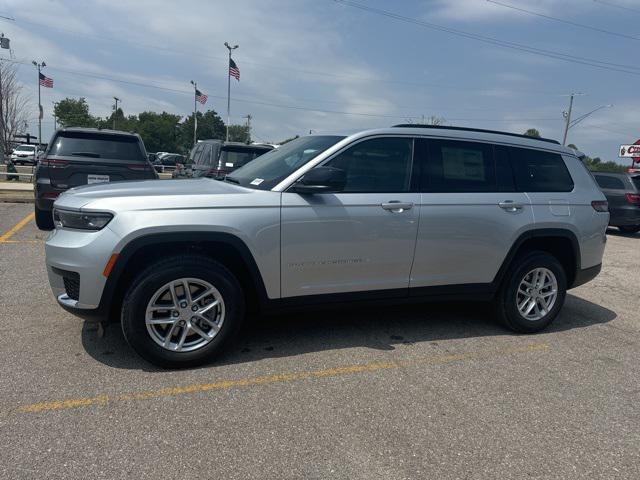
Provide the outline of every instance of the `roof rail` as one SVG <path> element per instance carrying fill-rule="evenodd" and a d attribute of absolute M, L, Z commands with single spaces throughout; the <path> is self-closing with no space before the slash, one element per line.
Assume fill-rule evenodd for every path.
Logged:
<path fill-rule="evenodd" d="M 475 128 L 461 127 L 437 125 L 409 124 L 399 124 L 397 125 L 393 125 L 393 128 L 420 128 L 439 129 L 463 131 L 485 133 L 497 134 L 530 139 L 537 140 L 560 145 L 560 143 L 556 140 L 539 137 L 533 137 L 525 135 L 508 132 Z"/>

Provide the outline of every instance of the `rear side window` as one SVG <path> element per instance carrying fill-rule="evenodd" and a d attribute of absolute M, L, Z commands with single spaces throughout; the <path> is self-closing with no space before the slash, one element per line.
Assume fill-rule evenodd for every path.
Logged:
<path fill-rule="evenodd" d="M 640 176 L 635 176 L 630 178 L 632 182 L 635 186 L 637 190 L 640 190 Z"/>
<path fill-rule="evenodd" d="M 615 177 L 600 175 L 594 175 L 596 181 L 600 187 L 604 189 L 609 189 L 624 190 L 625 188 L 623 181 L 620 179 Z"/>
<path fill-rule="evenodd" d="M 58 156 L 70 156 L 100 158 L 146 162 L 147 159 L 137 137 L 132 136 L 120 135 L 98 134 L 86 132 L 59 132 L 50 148 L 49 155 Z"/>
<path fill-rule="evenodd" d="M 568 192 L 573 190 L 574 185 L 571 177 L 562 158 L 559 154 L 537 150 L 523 148 L 509 147 L 509 155 L 514 175 L 517 190 L 525 192 Z"/>
<path fill-rule="evenodd" d="M 492 146 L 488 144 L 472 142 L 441 140 L 429 140 L 428 156 L 425 176 L 422 189 L 430 192 L 493 192 L 498 191 L 495 165 Z"/>
<path fill-rule="evenodd" d="M 222 168 L 238 168 L 244 165 L 250 161 L 267 152 L 269 150 L 263 149 L 256 149 L 232 147 L 223 147 L 220 154 L 220 164 Z"/>

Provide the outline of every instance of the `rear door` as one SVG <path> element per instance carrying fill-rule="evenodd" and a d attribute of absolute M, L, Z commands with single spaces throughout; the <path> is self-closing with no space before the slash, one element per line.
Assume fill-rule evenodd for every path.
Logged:
<path fill-rule="evenodd" d="M 513 243 L 533 222 L 532 208 L 526 193 L 515 191 L 513 179 L 505 148 L 487 143 L 462 140 L 421 139 L 416 142 L 416 157 L 422 162 L 421 197 L 420 218 L 415 256 L 411 273 L 411 293 L 417 295 L 433 292 L 428 287 L 483 288 L 488 289 Z"/>
<path fill-rule="evenodd" d="M 92 132 L 70 131 L 63 131 L 58 133 L 49 148 L 46 158 L 50 171 L 50 176 L 53 186 L 61 188 L 70 188 L 87 184 L 96 183 L 155 178 L 155 174 L 151 165 L 148 161 L 144 148 L 137 137 L 129 135 L 107 134 Z"/>

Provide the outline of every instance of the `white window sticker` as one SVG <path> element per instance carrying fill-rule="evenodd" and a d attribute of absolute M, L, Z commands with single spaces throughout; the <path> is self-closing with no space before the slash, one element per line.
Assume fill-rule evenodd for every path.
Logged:
<path fill-rule="evenodd" d="M 225 164 L 226 167 L 233 167 L 234 165 L 233 163 L 227 162 Z"/>
<path fill-rule="evenodd" d="M 251 185 L 256 185 L 256 186 L 261 184 L 264 180 L 265 179 L 257 178 L 250 182 Z"/>

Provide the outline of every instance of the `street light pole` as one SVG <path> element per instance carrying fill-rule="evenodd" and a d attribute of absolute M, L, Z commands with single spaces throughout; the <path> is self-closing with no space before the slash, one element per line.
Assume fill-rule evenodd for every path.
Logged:
<path fill-rule="evenodd" d="M 118 102 L 121 101 L 119 98 L 114 96 L 115 104 L 114 108 L 113 125 L 113 130 L 117 129 L 116 128 L 116 120 L 118 109 Z"/>
<path fill-rule="evenodd" d="M 229 71 L 231 64 L 232 51 L 238 48 L 239 44 L 232 47 L 226 42 L 224 44 L 227 49 L 228 49 L 229 53 L 229 59 L 227 68 L 228 88 L 227 116 L 226 129 L 226 141 L 230 140 L 229 139 L 229 133 L 230 111 L 230 80 L 231 76 Z"/>
<path fill-rule="evenodd" d="M 40 81 L 41 69 L 47 65 L 43 60 L 39 63 L 34 60 L 32 63 L 37 68 L 38 76 L 38 105 L 39 109 L 38 126 L 38 148 L 40 148 L 41 143 L 41 130 L 43 113 L 43 109 L 41 103 L 41 86 Z"/>
<path fill-rule="evenodd" d="M 613 107 L 613 104 L 606 104 L 608 105 L 603 105 L 571 121 L 569 128 L 570 129 L 577 125 L 577 124 L 581 122 L 591 115 L 600 110 L 605 108 L 609 108 Z"/>
<path fill-rule="evenodd" d="M 194 148 L 197 143 L 197 83 L 192 80 L 190 82 L 194 87 L 194 114 L 193 112 L 194 124 L 193 144 Z"/>

